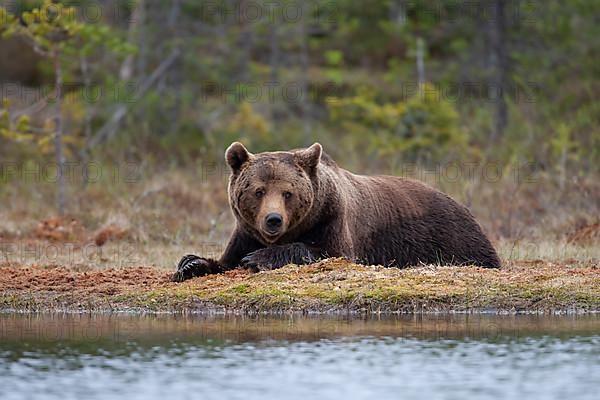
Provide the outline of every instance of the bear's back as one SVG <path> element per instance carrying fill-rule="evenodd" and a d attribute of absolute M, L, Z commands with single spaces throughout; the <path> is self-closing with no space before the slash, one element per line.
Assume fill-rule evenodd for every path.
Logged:
<path fill-rule="evenodd" d="M 468 209 L 445 194 L 422 182 L 407 178 L 388 176 L 367 176 L 344 173 L 351 186 L 346 204 L 348 217 L 352 223 L 354 249 L 358 260 L 372 264 L 407 266 L 421 263 L 434 264 L 472 264 L 493 267 L 499 267 L 500 263 L 493 247 Z"/>

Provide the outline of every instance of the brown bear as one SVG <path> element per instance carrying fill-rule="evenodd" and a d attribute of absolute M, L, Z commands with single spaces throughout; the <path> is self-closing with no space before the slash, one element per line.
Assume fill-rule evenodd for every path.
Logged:
<path fill-rule="evenodd" d="M 219 273 L 239 267 L 261 270 L 278 268 L 288 264 L 307 264 L 326 257 L 343 257 L 359 263 L 403 267 L 419 264 L 468 265 L 496 268 L 501 264 L 494 248 L 468 209 L 445 194 L 419 181 L 401 177 L 356 175 L 339 167 L 330 156 L 323 152 L 320 144 L 316 143 L 306 149 L 251 154 L 241 143 L 235 142 L 227 149 L 225 157 L 232 172 L 228 189 L 230 205 L 238 223 L 219 261 L 191 255 L 183 256 L 173 277 L 173 281 L 182 281 L 197 276 Z"/>

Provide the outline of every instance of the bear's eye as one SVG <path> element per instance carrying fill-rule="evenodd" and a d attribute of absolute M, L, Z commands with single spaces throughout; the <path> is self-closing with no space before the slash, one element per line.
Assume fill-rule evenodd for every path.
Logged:
<path fill-rule="evenodd" d="M 284 192 L 283 193 L 283 197 L 286 199 L 290 199 L 292 197 L 292 193 L 290 192 L 286 192 L 288 191 Z"/>
<path fill-rule="evenodd" d="M 256 198 L 262 198 L 264 196 L 265 192 L 263 189 L 257 189 L 255 193 Z"/>

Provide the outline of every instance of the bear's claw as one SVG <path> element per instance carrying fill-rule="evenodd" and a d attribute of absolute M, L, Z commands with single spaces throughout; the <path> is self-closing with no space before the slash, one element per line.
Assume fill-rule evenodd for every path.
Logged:
<path fill-rule="evenodd" d="M 277 269 L 289 264 L 309 264 L 315 261 L 314 257 L 308 249 L 302 244 L 290 244 L 260 249 L 250 253 L 241 260 L 241 266 L 249 269 L 255 272 Z"/>
<path fill-rule="evenodd" d="M 174 282 L 182 282 L 195 277 L 207 275 L 212 273 L 211 262 L 210 260 L 194 255 L 189 254 L 183 257 L 179 262 L 177 266 L 177 270 L 171 279 Z"/>
<path fill-rule="evenodd" d="M 243 258 L 240 263 L 242 267 L 249 269 L 255 272 L 274 269 L 274 267 L 271 262 L 268 252 L 264 251 L 266 249 L 260 249 L 249 254 Z"/>

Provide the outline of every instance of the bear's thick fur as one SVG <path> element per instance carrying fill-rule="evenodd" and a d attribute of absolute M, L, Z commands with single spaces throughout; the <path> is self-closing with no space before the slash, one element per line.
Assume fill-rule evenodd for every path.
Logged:
<path fill-rule="evenodd" d="M 258 270 L 278 268 L 291 263 L 306 264 L 326 257 L 345 257 L 358 263 L 403 267 L 419 264 L 472 265 L 495 268 L 500 266 L 500 261 L 492 245 L 468 209 L 446 195 L 419 181 L 391 176 L 368 176 L 356 175 L 341 168 L 323 150 L 318 142 L 306 149 L 252 154 L 240 143 L 235 142 L 226 150 L 226 160 L 232 171 L 228 189 L 231 208 L 237 220 L 237 225 L 224 252 L 218 261 L 189 255 L 181 260 L 173 280 L 180 281 L 196 276 L 222 272 L 239 267 L 246 267 Z"/>

